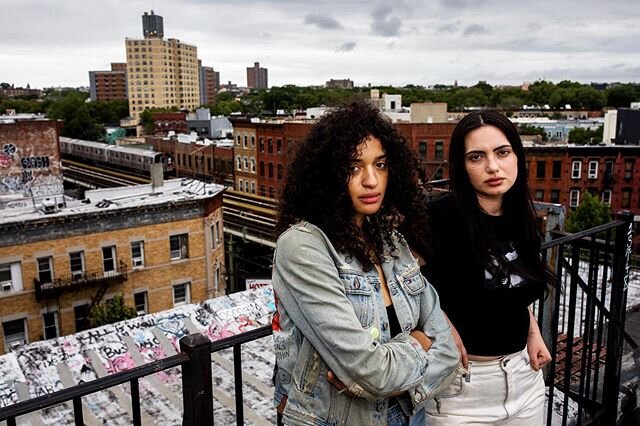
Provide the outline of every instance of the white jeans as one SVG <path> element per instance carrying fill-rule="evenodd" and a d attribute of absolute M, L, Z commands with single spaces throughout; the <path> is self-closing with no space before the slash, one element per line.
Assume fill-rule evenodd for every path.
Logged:
<path fill-rule="evenodd" d="M 493 361 L 481 362 L 469 362 L 469 370 L 460 367 L 457 375 L 450 387 L 433 400 L 429 401 L 426 407 L 428 425 L 496 425 L 539 426 L 544 424 L 544 413 L 545 387 L 542 372 L 531 369 L 529 357 L 525 348 L 524 350 Z"/>

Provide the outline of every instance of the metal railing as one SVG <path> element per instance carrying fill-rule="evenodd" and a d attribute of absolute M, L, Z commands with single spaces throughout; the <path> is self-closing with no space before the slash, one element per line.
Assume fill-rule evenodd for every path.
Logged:
<path fill-rule="evenodd" d="M 621 215 L 618 220 L 583 232 L 563 236 L 542 245 L 543 254 L 554 269 L 559 285 L 537 307 L 536 314 L 553 359 L 546 372 L 546 382 L 548 386 L 547 404 L 547 424 L 616 424 L 620 381 L 621 360 L 624 340 L 628 341 L 632 347 L 638 347 L 624 330 L 632 235 L 632 215 Z"/>

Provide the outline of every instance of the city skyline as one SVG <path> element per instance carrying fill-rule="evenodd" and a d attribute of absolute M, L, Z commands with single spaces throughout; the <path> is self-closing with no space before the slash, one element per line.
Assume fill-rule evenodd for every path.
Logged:
<path fill-rule="evenodd" d="M 246 84 L 246 68 L 257 62 L 269 70 L 270 85 L 322 85 L 329 79 L 352 79 L 356 86 L 375 85 L 418 85 L 451 84 L 471 85 L 482 79 L 493 85 L 514 84 L 541 79 L 555 81 L 566 79 L 583 82 L 640 82 L 639 9 L 633 0 L 619 0 L 604 4 L 593 0 L 561 2 L 542 1 L 523 5 L 494 0 L 401 1 L 390 4 L 358 0 L 328 1 L 306 4 L 285 0 L 247 0 L 239 4 L 229 1 L 186 0 L 182 2 L 165 0 L 143 1 L 78 2 L 69 0 L 57 2 L 2 0 L 3 13 L 0 17 L 0 80 L 20 86 L 42 87 L 59 86 L 89 86 L 88 71 L 108 69 L 110 62 L 125 62 L 124 38 L 142 38 L 141 14 L 151 10 L 164 17 L 165 37 L 196 45 L 202 64 L 220 72 L 221 83 Z"/>

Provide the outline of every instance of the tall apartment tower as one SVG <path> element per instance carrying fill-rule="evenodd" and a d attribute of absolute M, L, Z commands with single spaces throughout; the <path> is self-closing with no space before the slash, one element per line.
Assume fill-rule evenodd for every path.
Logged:
<path fill-rule="evenodd" d="M 255 62 L 253 67 L 247 67 L 247 87 L 252 88 L 260 89 L 264 89 L 268 88 L 268 68 L 260 68 L 259 62 Z"/>
<path fill-rule="evenodd" d="M 135 39 L 129 38 L 125 39 L 127 58 L 127 80 L 130 115 L 137 119 L 145 109 L 178 107 L 180 109 L 193 110 L 200 105 L 200 94 L 199 71 L 196 46 L 184 43 L 172 38 L 164 39 L 163 20 L 161 16 L 156 15 L 152 12 L 142 15 L 144 39 Z"/>
<path fill-rule="evenodd" d="M 92 101 L 102 101 L 123 100 L 127 99 L 126 63 L 111 63 L 111 71 L 89 71 L 90 89 L 90 96 Z"/>
<path fill-rule="evenodd" d="M 200 90 L 200 100 L 202 105 L 212 104 L 220 87 L 220 74 L 211 67 L 206 66 L 202 66 L 200 59 L 198 62 L 199 66 Z"/>

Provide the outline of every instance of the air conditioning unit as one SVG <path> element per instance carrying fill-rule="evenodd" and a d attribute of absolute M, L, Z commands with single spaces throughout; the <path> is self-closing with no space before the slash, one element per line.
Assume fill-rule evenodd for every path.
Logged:
<path fill-rule="evenodd" d="M 133 267 L 136 267 L 143 266 L 143 259 L 141 258 L 133 258 L 132 261 Z"/>
<path fill-rule="evenodd" d="M 72 279 L 74 280 L 78 280 L 82 279 L 84 274 L 83 271 L 72 271 Z"/>
<path fill-rule="evenodd" d="M 1 283 L 0 282 L 0 287 L 3 292 L 13 291 L 12 282 L 10 281 L 6 281 Z"/>

